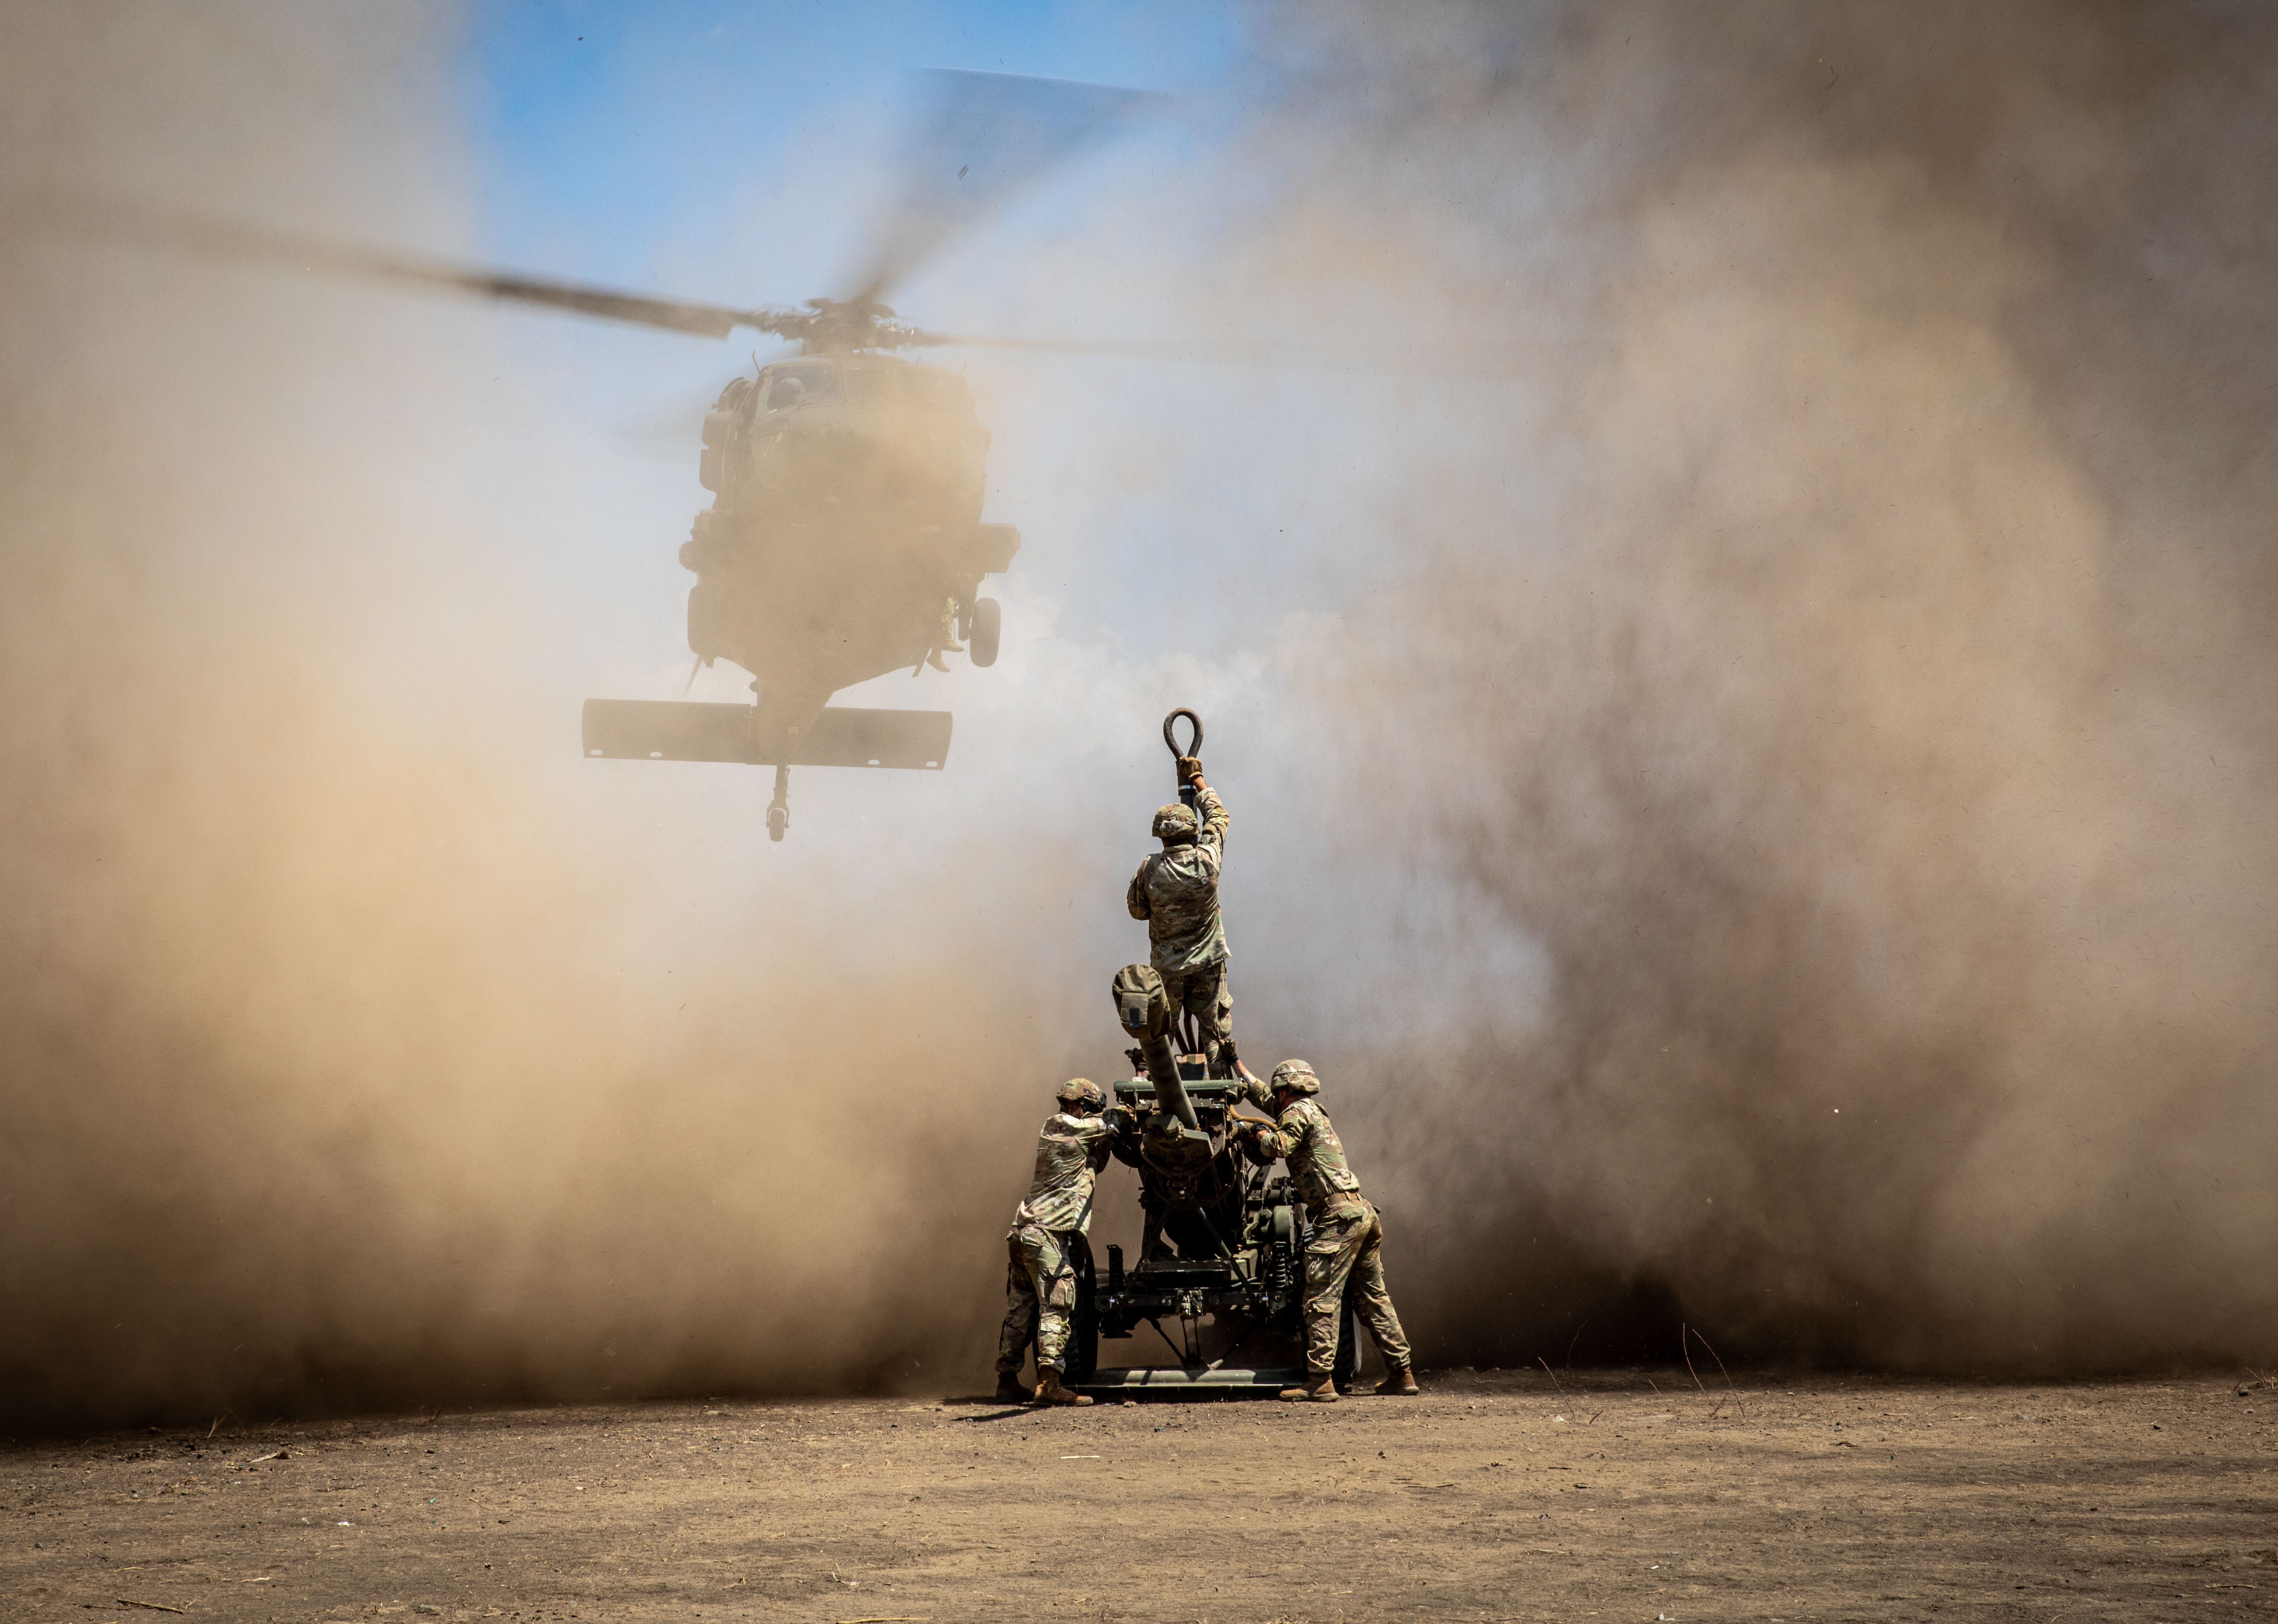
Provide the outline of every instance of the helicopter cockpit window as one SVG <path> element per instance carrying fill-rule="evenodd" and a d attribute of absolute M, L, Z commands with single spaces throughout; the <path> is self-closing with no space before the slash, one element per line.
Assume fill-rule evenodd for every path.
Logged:
<path fill-rule="evenodd" d="M 782 367 L 770 372 L 764 409 L 773 411 L 803 402 L 836 400 L 837 392 L 835 370 L 826 363 Z"/>

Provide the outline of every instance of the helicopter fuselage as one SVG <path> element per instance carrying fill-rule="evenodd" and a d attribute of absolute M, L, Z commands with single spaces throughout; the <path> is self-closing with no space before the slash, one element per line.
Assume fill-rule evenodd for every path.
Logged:
<path fill-rule="evenodd" d="M 706 664 L 722 657 L 751 672 L 773 721 L 797 728 L 837 690 L 955 651 L 971 630 L 983 577 L 1006 568 L 1020 542 L 1015 530 L 980 520 L 989 437 L 960 376 L 880 353 L 801 356 L 730 382 L 705 421 L 701 479 L 715 499 L 696 519 L 681 562 L 699 576 L 689 600 L 690 647 Z M 993 660 L 994 605 L 990 606 L 987 659 L 976 639 L 977 663 Z"/>

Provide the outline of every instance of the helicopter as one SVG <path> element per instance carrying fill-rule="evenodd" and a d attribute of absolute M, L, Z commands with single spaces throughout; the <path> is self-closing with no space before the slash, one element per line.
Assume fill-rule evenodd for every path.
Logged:
<path fill-rule="evenodd" d="M 753 674 L 753 707 L 594 699 L 584 708 L 584 744 L 587 755 L 743 761 L 777 768 L 768 833 L 779 841 L 788 826 L 787 782 L 792 764 L 941 768 L 950 742 L 948 713 L 828 708 L 834 692 L 896 670 L 947 670 L 944 655 L 963 654 L 978 668 L 995 663 L 1003 624 L 999 602 L 981 592 L 985 578 L 1009 569 L 1021 540 L 1016 527 L 982 520 L 985 459 L 991 440 L 959 373 L 902 359 L 891 347 L 910 340 L 883 305 L 820 301 L 800 354 L 729 381 L 704 420 L 699 479 L 715 500 L 696 516 L 678 561 L 697 577 L 687 601 L 687 638 L 699 670 L 723 659 Z"/>
<path fill-rule="evenodd" d="M 149 206 L 77 200 L 58 223 L 84 234 L 547 309 L 717 340 L 745 327 L 784 340 L 793 350 L 728 382 L 703 419 L 698 478 L 713 500 L 695 516 L 678 562 L 696 577 L 686 603 L 691 676 L 722 659 L 751 673 L 753 702 L 592 699 L 582 708 L 583 753 L 592 758 L 742 762 L 776 768 L 767 823 L 771 841 L 785 839 L 791 766 L 943 769 L 953 721 L 949 712 L 829 706 L 837 691 L 906 668 L 913 677 L 958 654 L 985 669 L 998 659 L 1002 609 L 981 590 L 987 577 L 1007 571 L 1021 543 L 1016 527 L 982 519 L 985 465 L 991 440 L 959 372 L 905 358 L 904 350 L 959 347 L 1113 354 L 1127 347 L 936 333 L 898 319 L 883 297 L 957 234 L 1160 97 L 1143 91 L 1010 75 L 934 70 L 902 157 L 902 190 L 850 295 L 789 307 L 742 308 L 671 299 L 302 237 Z"/>

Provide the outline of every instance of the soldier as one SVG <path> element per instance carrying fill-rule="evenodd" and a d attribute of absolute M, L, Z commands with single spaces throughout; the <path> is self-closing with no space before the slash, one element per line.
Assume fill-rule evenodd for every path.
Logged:
<path fill-rule="evenodd" d="M 1163 979 L 1174 1020 L 1181 1008 L 1191 1015 L 1203 1041 L 1212 1076 L 1227 1076 L 1232 1061 L 1231 998 L 1227 977 L 1227 946 L 1222 925 L 1218 893 L 1224 841 L 1231 821 L 1223 803 L 1204 780 L 1197 758 L 1180 757 L 1179 775 L 1196 791 L 1194 808 L 1176 802 L 1160 807 L 1153 817 L 1152 833 L 1163 841 L 1163 850 L 1142 862 L 1127 892 L 1129 915 L 1150 923 L 1150 961 Z"/>
<path fill-rule="evenodd" d="M 1380 1214 L 1363 1196 L 1330 1119 L 1316 1099 L 1320 1082 L 1307 1061 L 1292 1059 L 1274 1068 L 1270 1087 L 1240 1067 L 1251 1103 L 1273 1108 L 1276 1124 L 1251 1123 L 1243 1128 L 1245 1151 L 1260 1166 L 1286 1158 L 1306 1209 L 1311 1233 L 1305 1260 L 1306 1382 L 1279 1394 L 1283 1400 L 1334 1401 L 1338 1396 L 1333 1380 L 1342 1307 L 1349 1279 L 1359 1314 L 1388 1370 L 1375 1390 L 1381 1395 L 1417 1395 L 1410 1351 L 1387 1291 L 1380 1256 L 1382 1232 Z"/>
<path fill-rule="evenodd" d="M 1007 1311 L 1000 1335 L 997 1397 L 1001 1401 L 1080 1406 L 1093 1402 L 1062 1385 L 1063 1364 L 1075 1291 L 1075 1271 L 1070 1254 L 1075 1237 L 1088 1233 L 1096 1176 L 1109 1155 L 1120 1122 L 1101 1114 L 1105 1097 L 1097 1084 L 1076 1077 L 1061 1085 L 1055 1095 L 1062 1108 L 1045 1122 L 1039 1137 L 1032 1187 L 1017 1209 L 1008 1239 Z M 1018 1374 L 1030 1342 L 1035 1344 L 1038 1382 L 1033 1394 L 1019 1383 Z"/>

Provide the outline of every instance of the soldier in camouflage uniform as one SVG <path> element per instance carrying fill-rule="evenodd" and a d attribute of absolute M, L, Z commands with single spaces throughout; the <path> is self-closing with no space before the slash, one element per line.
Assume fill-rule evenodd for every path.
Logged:
<path fill-rule="evenodd" d="M 1088 1233 L 1097 1172 L 1105 1165 L 1121 1122 L 1101 1115 L 1105 1097 L 1097 1084 L 1078 1077 L 1062 1084 L 1055 1096 L 1063 1108 L 1046 1120 L 1040 1133 L 1031 1189 L 1018 1207 L 1008 1237 L 1007 1311 L 1000 1334 L 997 1396 L 1001 1401 L 1089 1406 L 1092 1399 L 1072 1392 L 1062 1384 L 1064 1352 L 1070 1334 L 1076 1277 L 1071 1252 L 1075 1237 Z M 1021 1384 L 1018 1375 L 1030 1343 L 1035 1344 L 1038 1383 L 1033 1393 Z"/>
<path fill-rule="evenodd" d="M 1163 850 L 1143 862 L 1128 889 L 1127 905 L 1131 916 L 1149 922 L 1151 966 L 1161 975 L 1173 1016 L 1182 1008 L 1191 1015 L 1200 1034 L 1212 1076 L 1227 1076 L 1232 1057 L 1231 1000 L 1227 974 L 1227 952 L 1218 895 L 1224 843 L 1231 821 L 1222 801 L 1203 778 L 1199 760 L 1182 756 L 1178 762 L 1181 778 L 1196 786 L 1196 807 L 1173 802 L 1158 809 L 1151 831 L 1163 843 Z"/>
<path fill-rule="evenodd" d="M 1363 1196 L 1330 1119 L 1318 1102 L 1319 1078 L 1306 1061 L 1290 1059 L 1274 1069 L 1270 1087 L 1242 1068 L 1251 1103 L 1274 1110 L 1276 1124 L 1249 1127 L 1244 1150 L 1260 1166 L 1285 1158 L 1306 1209 L 1310 1235 L 1306 1253 L 1304 1301 L 1308 1376 L 1303 1385 L 1281 1391 L 1283 1400 L 1334 1401 L 1338 1396 L 1333 1380 L 1342 1309 L 1349 1281 L 1357 1311 L 1388 1369 L 1376 1390 L 1382 1395 L 1416 1395 L 1410 1351 L 1387 1291 L 1380 1255 L 1382 1232 L 1380 1214 Z"/>

